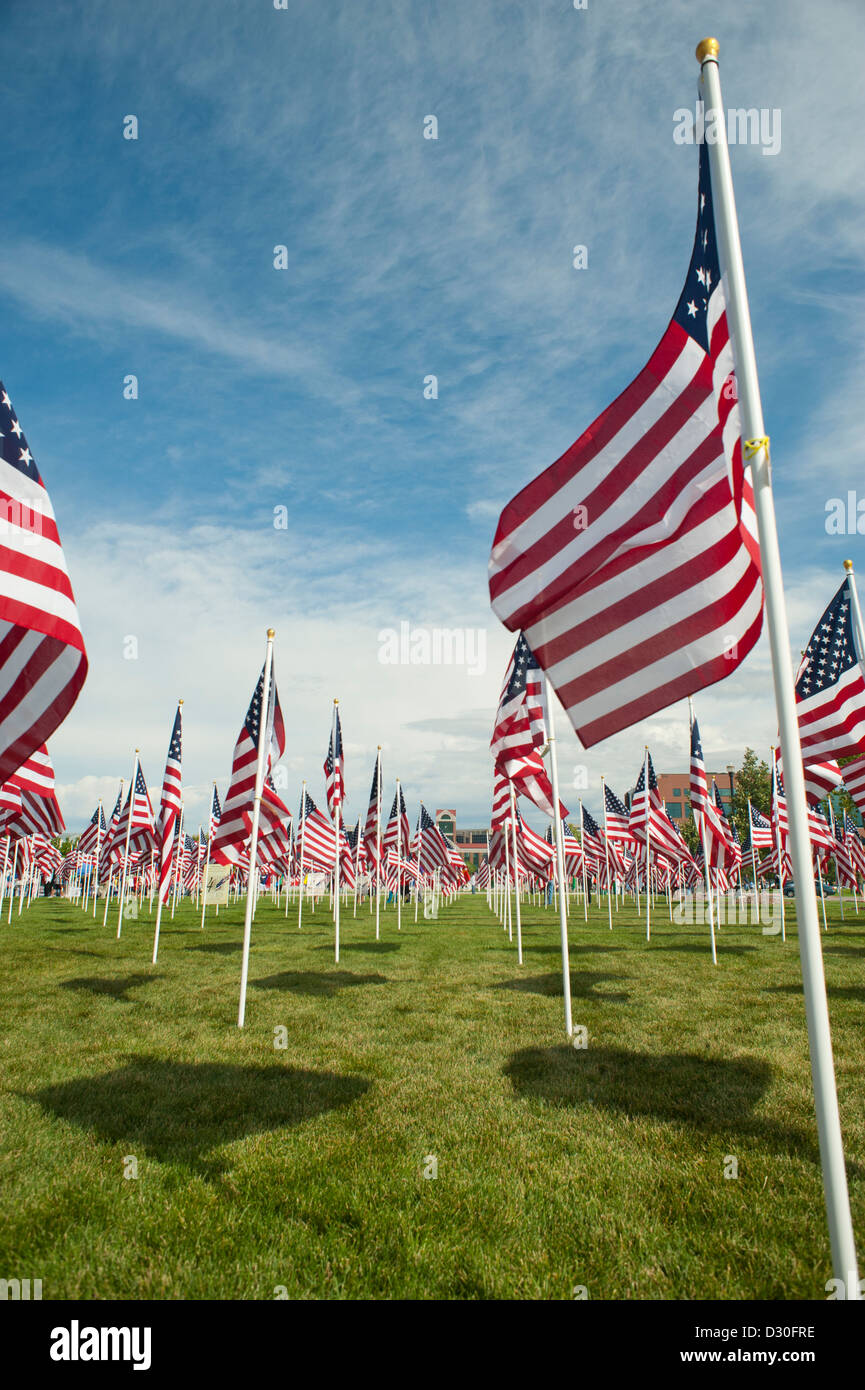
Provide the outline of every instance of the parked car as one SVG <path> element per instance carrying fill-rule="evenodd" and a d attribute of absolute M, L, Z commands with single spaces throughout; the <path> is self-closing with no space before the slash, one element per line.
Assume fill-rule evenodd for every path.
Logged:
<path fill-rule="evenodd" d="M 783 894 L 786 898 L 795 896 L 795 885 L 792 880 L 788 880 L 784 885 Z M 836 895 L 836 887 L 825 880 L 823 882 L 823 892 L 824 896 Z M 815 879 L 814 883 L 815 891 L 819 898 L 820 890 L 819 880 Z"/>

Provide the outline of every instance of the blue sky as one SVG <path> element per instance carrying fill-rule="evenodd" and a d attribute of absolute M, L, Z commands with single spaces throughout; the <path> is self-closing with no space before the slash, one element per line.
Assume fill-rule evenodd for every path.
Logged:
<path fill-rule="evenodd" d="M 159 788 L 176 698 L 185 698 L 184 760 L 190 822 L 203 818 L 211 779 L 226 787 L 233 744 L 259 670 L 267 625 L 277 628 L 276 669 L 289 740 L 285 763 L 292 804 L 304 776 L 319 801 L 332 696 L 341 697 L 350 817 L 365 807 L 376 744 L 383 744 L 385 778 L 401 775 L 410 805 L 455 806 L 462 823 L 484 824 L 490 799 L 489 733 L 511 639 L 490 614 L 485 572 L 497 511 L 527 480 L 555 459 L 644 365 L 672 313 L 688 263 L 696 208 L 697 150 L 673 143 L 674 112 L 696 100 L 696 41 L 718 35 L 725 105 L 780 108 L 782 141 L 776 157 L 744 145 L 731 152 L 766 420 L 773 444 L 774 482 L 795 652 L 842 579 L 842 558 L 864 563 L 862 538 L 826 535 L 826 499 L 864 488 L 861 436 L 865 99 L 859 69 L 865 13 L 845 3 L 664 4 L 448 3 L 253 3 L 90 0 L 70 9 L 7 1 L 4 7 L 5 216 L 0 233 L 1 372 L 55 505 L 92 666 L 77 706 L 51 744 L 67 824 L 78 830 L 100 794 L 112 800 L 138 745 L 151 789 Z M 733 678 L 696 699 L 707 758 L 719 766 L 773 740 L 775 724 L 765 641 Z M 677 707 L 585 754 L 561 719 L 563 796 L 584 763 L 596 812 L 600 772 L 620 791 L 632 783 L 647 740 L 659 771 L 687 764 L 686 711 Z M 380 632 L 398 624 L 483 631 L 487 669 L 382 665 Z M 139 377 L 139 400 L 123 400 L 125 374 Z M 574 244 L 588 246 L 588 268 L 572 268 Z M 122 139 L 126 115 L 138 116 L 139 139 Z M 287 246 L 288 269 L 273 269 L 273 246 Z M 425 116 L 437 117 L 438 140 L 423 139 Z M 423 399 L 427 375 L 438 377 L 438 400 Z M 137 637 L 138 660 L 123 659 L 126 637 Z M 277 506 L 287 507 L 287 528 L 272 525 Z"/>

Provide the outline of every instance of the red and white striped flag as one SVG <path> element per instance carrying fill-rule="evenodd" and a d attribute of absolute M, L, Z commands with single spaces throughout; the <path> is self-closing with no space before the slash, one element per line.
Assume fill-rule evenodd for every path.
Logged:
<path fill-rule="evenodd" d="M 509 780 L 503 773 L 496 769 L 494 775 L 494 782 L 490 824 L 492 831 L 509 823 L 510 817 L 510 800 L 511 784 Z"/>
<path fill-rule="evenodd" d="M 664 853 L 676 860 L 691 858 L 690 853 L 667 816 L 663 806 L 650 754 L 646 752 L 633 795 L 629 820 L 629 828 L 632 838 L 637 842 L 645 845 L 648 840 L 653 855 Z"/>
<path fill-rule="evenodd" d="M 285 747 L 285 732 L 274 672 L 272 668 L 267 702 L 264 697 L 264 666 L 261 673 L 234 750 L 231 781 L 211 848 L 211 859 L 218 864 L 240 864 L 250 836 L 255 794 L 259 735 L 262 717 L 266 718 L 264 775 L 266 779 L 283 754 Z M 262 796 L 260 815 L 263 831 L 270 821 L 267 799 Z"/>
<path fill-rule="evenodd" d="M 335 701 L 333 709 L 333 719 L 328 751 L 324 764 L 326 798 L 331 817 L 335 822 L 339 817 L 344 795 L 344 759 L 340 720 L 338 708 Z"/>
<path fill-rule="evenodd" d="M 389 851 L 399 849 L 400 856 L 408 854 L 410 838 L 410 828 L 406 805 L 401 784 L 394 796 L 389 819 L 384 833 L 382 842 L 384 850 Z"/>
<path fill-rule="evenodd" d="M 83 855 L 95 852 L 97 845 L 101 846 L 105 843 L 106 827 L 101 801 L 90 821 L 80 836 L 76 848 Z"/>
<path fill-rule="evenodd" d="M 118 859 L 122 860 L 128 842 L 130 856 L 134 853 L 150 854 L 156 847 L 155 827 L 152 806 L 140 762 L 136 759 L 136 772 L 134 784 L 130 786 L 123 810 L 119 817 L 111 843 L 110 852 Z"/>
<path fill-rule="evenodd" d="M 538 749 L 547 741 L 543 704 L 543 677 L 539 666 L 522 632 L 518 638 L 506 672 L 490 746 L 496 769 L 512 781 L 516 791 L 529 799 L 540 809 L 550 816 L 554 815 L 552 787 Z M 563 818 L 569 813 L 560 803 L 560 814 Z"/>
<path fill-rule="evenodd" d="M 379 749 L 377 753 L 366 819 L 363 830 L 363 845 L 372 868 L 378 873 L 381 871 L 381 823 L 382 801 L 381 754 Z"/>
<path fill-rule="evenodd" d="M 18 814 L 10 817 L 6 826 L 12 833 L 22 836 L 41 834 L 48 839 L 62 832 L 65 826 L 55 793 L 55 774 L 47 749 L 44 745 L 33 753 L 8 781 L 7 785 L 20 793 L 21 808 Z"/>
<path fill-rule="evenodd" d="M 490 592 L 493 609 L 508 629 L 523 631 L 585 746 L 590 746 L 732 673 L 756 643 L 762 624 L 762 585 L 751 481 L 743 469 L 734 367 L 717 249 L 707 148 L 701 145 L 697 232 L 686 282 L 672 320 L 648 364 L 622 394 L 559 459 L 511 500 L 500 517 L 490 560 Z"/>
<path fill-rule="evenodd" d="M 0 783 L 6 781 L 43 745 L 68 714 L 83 685 L 88 665 L 74 598 L 50 500 L 5 388 L 0 382 Z"/>
<path fill-rule="evenodd" d="M 865 817 L 865 755 L 845 764 L 842 769 L 844 783 L 859 812 Z"/>
<path fill-rule="evenodd" d="M 750 832 L 750 843 L 755 849 L 762 848 L 773 848 L 775 843 L 771 822 L 764 817 L 757 809 L 753 807 L 749 799 L 748 805 Z"/>
<path fill-rule="evenodd" d="M 820 620 L 804 653 L 796 683 L 797 714 L 804 760 L 810 764 L 822 758 L 865 754 L 865 678 L 856 647 L 852 617 L 852 603 L 849 575 L 844 581 Z"/>
<path fill-rule="evenodd" d="M 169 900 L 171 885 L 172 849 L 181 806 L 182 703 L 179 701 L 175 718 L 166 761 L 157 829 L 157 844 L 159 860 L 159 897 L 163 905 Z"/>

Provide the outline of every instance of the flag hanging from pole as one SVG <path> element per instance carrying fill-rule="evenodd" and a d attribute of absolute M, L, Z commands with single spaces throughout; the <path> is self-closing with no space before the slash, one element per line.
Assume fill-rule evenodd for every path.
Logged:
<path fill-rule="evenodd" d="M 380 872 L 382 786 L 381 781 L 381 755 L 379 750 L 377 754 L 366 819 L 363 830 L 363 844 L 371 865 L 375 868 L 376 874 Z"/>
<path fill-rule="evenodd" d="M 211 857 L 217 864 L 239 863 L 250 836 L 255 794 L 260 725 L 262 716 L 269 720 L 265 732 L 265 780 L 285 750 L 285 731 L 273 669 L 271 674 L 266 711 L 263 716 L 265 671 L 263 667 L 234 750 L 231 780 L 219 824 L 213 838 Z M 266 818 L 267 799 L 263 794 L 260 813 Z"/>
<path fill-rule="evenodd" d="M 525 796 L 548 815 L 554 816 L 552 787 L 539 750 L 547 740 L 543 702 L 543 676 L 539 665 L 524 635 L 520 632 L 506 672 L 490 746 L 493 756 L 495 768 L 513 783 L 515 791 Z M 560 817 L 568 816 L 567 808 L 560 804 Z"/>
<path fill-rule="evenodd" d="M 743 469 L 737 396 L 716 239 L 707 147 L 701 145 L 697 233 L 685 285 L 671 322 L 646 368 L 560 459 L 525 487 L 502 511 L 489 563 L 492 609 L 510 631 L 522 630 L 586 748 L 732 673 L 756 643 L 762 626 L 762 585 L 751 481 Z"/>
<path fill-rule="evenodd" d="M 62 832 L 65 826 L 55 792 L 55 778 L 53 766 L 47 749 L 44 745 L 34 751 L 21 767 L 8 780 L 6 786 L 16 789 L 20 793 L 21 803 L 20 811 L 7 820 L 6 827 L 11 833 L 23 836 L 39 834 L 49 838 Z"/>
<path fill-rule="evenodd" d="M 865 753 L 865 678 L 855 644 L 849 576 L 845 576 L 843 583 L 822 616 L 805 650 L 796 683 L 797 714 L 804 761 L 809 764 L 824 758 L 836 759 L 841 756 L 855 756 Z"/>
<path fill-rule="evenodd" d="M 172 850 L 177 822 L 181 809 L 181 784 L 182 702 L 179 702 L 171 735 L 165 768 L 156 837 L 159 857 L 159 899 L 164 904 L 168 901 L 171 887 L 171 876 Z"/>
<path fill-rule="evenodd" d="M 401 785 L 395 793 L 389 819 L 382 840 L 383 848 L 387 851 L 396 850 L 399 844 L 401 856 L 407 854 L 410 838 L 410 828 L 406 805 Z"/>
<path fill-rule="evenodd" d="M 333 721 L 327 755 L 324 764 L 326 799 L 331 818 L 335 821 L 338 819 L 344 795 L 344 761 L 341 729 L 338 706 L 334 705 Z"/>
<path fill-rule="evenodd" d="M 0 382 L 0 658 L 0 783 L 4 782 L 38 750 L 64 720 L 82 688 L 88 665 L 77 611 L 51 502 L 6 390 Z"/>
<path fill-rule="evenodd" d="M 86 854 L 96 850 L 97 844 L 104 844 L 106 828 L 102 805 L 100 803 L 87 826 L 80 836 L 76 848 L 80 854 Z"/>

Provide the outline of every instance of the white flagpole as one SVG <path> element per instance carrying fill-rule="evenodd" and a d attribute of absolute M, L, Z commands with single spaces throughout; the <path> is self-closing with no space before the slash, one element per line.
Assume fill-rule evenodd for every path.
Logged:
<path fill-rule="evenodd" d="M 401 887 L 401 858 L 402 854 L 401 843 L 401 812 L 400 779 L 396 778 L 397 829 L 397 886 L 396 890 L 397 902 L 398 931 L 401 931 L 401 902 L 402 898 Z"/>
<path fill-rule="evenodd" d="M 755 915 L 754 920 L 755 925 L 759 923 L 759 902 L 757 880 L 757 868 L 753 832 L 752 810 L 750 799 L 748 800 L 749 835 L 751 850 L 754 896 L 754 911 Z"/>
<path fill-rule="evenodd" d="M 510 851 L 508 841 L 507 827 L 503 832 L 505 851 L 506 896 L 505 916 L 503 919 L 503 925 L 506 920 L 509 942 L 513 940 L 512 923 L 512 916 L 510 890 Z"/>
<path fill-rule="evenodd" d="M 836 872 L 836 882 L 839 901 L 841 920 L 844 920 L 843 896 L 841 879 L 837 856 L 837 852 L 832 854 Z M 827 801 L 831 831 L 834 846 L 837 842 L 835 827 L 834 813 L 831 800 L 831 795 L 827 795 Z M 825 902 L 823 909 L 824 927 L 826 931 L 825 910 Z M 821 897 L 822 895 L 822 880 L 821 878 Z"/>
<path fill-rule="evenodd" d="M 121 935 L 122 918 L 126 885 L 127 881 L 129 848 L 134 807 L 135 792 L 139 763 L 139 750 L 135 749 L 133 772 L 129 792 L 129 813 L 127 819 L 127 826 L 118 913 L 117 931 L 116 936 L 118 940 Z"/>
<path fill-rule="evenodd" d="M 772 797 L 775 844 L 778 866 L 778 879 L 780 899 L 782 930 L 782 942 L 786 942 L 786 932 L 784 898 L 784 877 L 780 821 L 780 809 L 778 801 L 778 770 L 775 758 L 775 746 L 770 744 L 772 787 Z M 810 835 L 809 838 L 809 875 L 814 882 L 810 872 Z M 789 796 L 787 800 L 788 820 L 789 825 Z M 815 916 L 816 914 L 816 898 L 815 900 Z"/>
<path fill-rule="evenodd" d="M 709 915 L 711 946 L 713 964 L 717 966 L 716 940 L 714 918 L 714 906 L 709 864 L 708 847 L 706 833 L 705 814 L 701 812 L 700 825 L 700 835 L 703 853 L 705 878 Z M 689 739 L 693 740 L 693 724 L 694 720 L 692 700 L 688 696 L 689 722 Z"/>
<path fill-rule="evenodd" d="M 17 867 L 18 849 L 18 840 L 16 837 L 15 844 L 11 876 L 9 902 L 9 907 L 7 919 L 7 924 L 11 922 L 12 911 L 15 893 L 14 895 L 15 876 Z"/>
<path fill-rule="evenodd" d="M 334 919 L 335 941 L 335 963 L 339 964 L 340 912 L 340 840 L 342 793 L 341 779 L 339 779 L 339 791 L 334 820 L 335 840 L 334 881 Z M 334 780 L 336 785 L 338 778 L 338 770 L 336 760 L 336 723 L 338 712 L 338 698 L 333 701 L 331 745 L 334 761 Z"/>
<path fill-rule="evenodd" d="M 646 745 L 644 759 L 644 792 L 646 800 L 646 878 L 645 882 L 646 898 L 646 940 L 650 941 L 651 878 L 650 841 L 651 810 L 648 769 L 648 745 Z"/>
<path fill-rule="evenodd" d="M 298 908 L 298 930 L 301 930 L 302 922 L 302 913 L 304 893 L 304 883 L 303 864 L 304 856 L 305 822 L 306 780 L 302 781 L 301 800 L 300 831 L 299 891 Z"/>
<path fill-rule="evenodd" d="M 418 875 L 415 886 L 415 913 L 414 920 L 416 925 L 418 920 L 418 910 L 421 887 L 421 815 L 419 810 L 416 831 L 416 836 Z"/>
<path fill-rule="evenodd" d="M 376 931 L 375 935 L 377 942 L 380 938 L 380 907 L 381 885 L 381 752 L 380 744 L 377 748 L 376 779 Z"/>
<path fill-rule="evenodd" d="M 102 805 L 101 798 L 98 803 L 97 836 L 97 843 L 95 857 L 95 864 L 93 878 L 93 895 L 94 899 L 93 916 L 96 917 L 96 910 L 98 886 L 101 845 Z"/>
<path fill-rule="evenodd" d="M 612 932 L 612 910 L 610 898 L 611 892 L 610 870 L 609 847 L 607 828 L 607 812 L 606 803 L 605 780 L 601 775 L 602 797 L 603 804 L 604 826 L 605 856 L 607 884 L 608 919 L 609 928 Z"/>
<path fill-rule="evenodd" d="M 851 608 L 857 656 L 861 665 L 865 671 L 865 628 L 856 585 L 852 560 L 848 559 L 843 562 L 848 580 L 848 586 L 851 596 Z"/>
<path fill-rule="evenodd" d="M 184 807 L 182 801 L 181 804 L 177 841 L 177 861 L 175 869 L 172 896 L 171 917 L 173 921 L 175 912 L 178 890 L 178 886 L 182 876 L 182 870 L 184 851 Z"/>
<path fill-rule="evenodd" d="M 859 1299 L 856 1253 L 849 1202 L 813 876 L 810 870 L 810 846 L 801 747 L 796 713 L 788 628 L 770 474 L 768 442 L 765 434 L 735 206 L 717 59 L 719 44 L 707 38 L 697 48 L 707 108 L 716 112 L 717 143 L 708 144 L 722 270 L 727 283 L 727 320 L 733 345 L 745 457 L 750 459 L 758 527 L 777 710 L 787 779 L 787 800 L 797 908 L 798 932 L 816 1111 L 834 1275 L 847 1281 L 847 1299 Z"/>
<path fill-rule="evenodd" d="M 214 833 L 213 818 L 213 801 L 211 798 L 211 806 L 209 816 L 209 832 L 207 844 L 204 871 L 202 881 L 202 908 L 201 913 L 200 930 L 204 929 L 206 906 L 207 882 L 207 877 L 209 866 L 211 842 Z M 216 787 L 215 781 L 213 786 Z"/>
<path fill-rule="evenodd" d="M 356 828 L 356 848 L 355 871 L 354 901 L 353 916 L 356 917 L 358 896 L 359 880 L 359 863 L 361 839 L 360 822 L 359 813 Z"/>
<path fill-rule="evenodd" d="M 588 922 L 587 903 L 587 872 L 585 842 L 582 800 L 578 799 L 580 814 L 580 830 L 582 858 L 582 870 L 584 913 L 584 920 Z"/>
<path fill-rule="evenodd" d="M 518 957 L 518 964 L 523 965 L 521 926 L 521 914 L 519 894 L 518 858 L 516 834 L 516 803 L 513 782 L 509 781 L 510 804 L 511 810 L 511 822 L 514 868 L 515 911 L 516 919 Z"/>
<path fill-rule="evenodd" d="M 240 993 L 237 1027 L 244 1027 L 249 960 L 258 838 L 267 739 L 270 732 L 271 683 L 274 631 L 271 627 L 267 632 L 267 640 L 260 714 L 258 752 L 252 821 L 249 844 L 249 868 L 246 899 Z"/>
<path fill-rule="evenodd" d="M 571 990 L 565 895 L 564 860 L 561 823 L 556 739 L 552 701 L 552 690 L 549 679 L 545 678 L 544 684 L 546 710 L 545 708 L 554 808 L 554 820 L 556 847 L 556 861 L 558 885 L 558 902 L 560 926 L 565 1022 L 567 1038 L 573 1037 L 573 1028 L 571 1002 Z"/>

